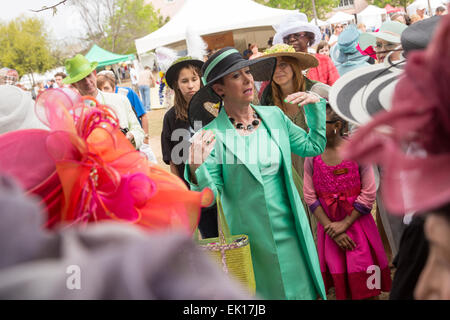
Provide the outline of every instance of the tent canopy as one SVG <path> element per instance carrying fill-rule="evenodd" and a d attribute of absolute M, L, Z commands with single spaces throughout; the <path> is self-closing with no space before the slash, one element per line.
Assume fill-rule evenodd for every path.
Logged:
<path fill-rule="evenodd" d="M 336 13 L 330 18 L 327 21 L 328 24 L 334 24 L 348 22 L 354 20 L 356 20 L 355 19 L 354 15 L 348 14 L 344 12 L 339 11 Z"/>
<path fill-rule="evenodd" d="M 317 19 L 317 26 L 321 27 L 322 26 L 327 26 L 328 24 L 327 22 L 319 19 Z M 312 24 L 316 24 L 316 19 L 313 18 L 310 22 Z"/>
<path fill-rule="evenodd" d="M 94 61 L 98 62 L 98 67 L 100 67 L 114 64 L 125 61 L 134 60 L 135 58 L 134 54 L 125 55 L 121 55 L 110 52 L 94 44 L 94 45 L 86 55 L 86 59 L 93 63 Z"/>
<path fill-rule="evenodd" d="M 358 15 L 365 16 L 377 15 L 386 14 L 386 9 L 380 8 L 376 6 L 372 5 L 368 5 L 365 9 L 361 11 Z"/>
<path fill-rule="evenodd" d="M 386 15 L 387 14 L 386 9 L 383 9 L 376 6 L 370 5 L 367 7 L 357 15 L 358 17 L 358 22 L 360 22 L 364 23 L 367 27 L 378 28 L 380 27 L 383 21 L 382 20 L 382 15 Z"/>
<path fill-rule="evenodd" d="M 299 11 L 295 10 L 274 9 L 254 2 L 250 0 L 186 0 L 183 6 L 180 10 L 169 22 L 159 29 L 142 38 L 135 40 L 136 49 L 138 54 L 142 54 L 158 47 L 172 44 L 186 39 L 186 30 L 188 27 L 193 31 L 199 35 L 204 35 L 217 33 L 227 31 L 259 27 L 272 26 L 278 24 L 288 15 Z"/>
<path fill-rule="evenodd" d="M 409 15 L 416 13 L 416 8 L 420 5 L 425 5 L 427 11 L 429 15 L 434 15 L 434 12 L 437 7 L 442 6 L 446 7 L 446 3 L 450 2 L 447 0 L 429 0 L 432 12 L 430 14 L 428 7 L 428 0 L 417 0 L 411 4 L 406 8 Z"/>

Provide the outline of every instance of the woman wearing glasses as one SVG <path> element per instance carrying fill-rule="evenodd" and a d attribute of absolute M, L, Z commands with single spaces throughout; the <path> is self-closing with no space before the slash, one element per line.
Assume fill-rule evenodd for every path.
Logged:
<path fill-rule="evenodd" d="M 378 63 L 384 62 L 385 58 L 389 55 L 391 61 L 396 61 L 401 59 L 401 54 L 402 50 L 401 43 L 401 34 L 407 27 L 406 25 L 396 21 L 387 21 L 382 24 L 378 32 L 372 32 L 362 33 L 359 38 L 359 43 L 361 50 L 365 50 L 371 45 L 375 50 Z"/>
<path fill-rule="evenodd" d="M 314 46 L 319 43 L 322 36 L 319 28 L 315 25 L 308 22 L 306 16 L 302 13 L 297 13 L 288 16 L 280 25 L 274 26 L 276 32 L 273 43 L 274 45 L 283 43 L 291 46 L 298 52 L 308 53 L 308 48 Z M 306 76 L 308 79 L 318 81 L 331 86 L 339 78 L 339 74 L 331 59 L 327 56 L 319 54 L 315 54 L 315 56 L 318 61 L 318 65 L 305 70 Z"/>
<path fill-rule="evenodd" d="M 338 39 L 338 38 L 340 34 L 343 30 L 343 25 L 339 24 L 337 24 L 334 28 L 334 32 L 330 38 L 328 42 L 330 46 L 331 47 L 332 47 L 337 43 Z"/>

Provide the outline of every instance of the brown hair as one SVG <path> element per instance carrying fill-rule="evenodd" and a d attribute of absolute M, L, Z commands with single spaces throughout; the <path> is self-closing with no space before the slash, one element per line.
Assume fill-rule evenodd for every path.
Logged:
<path fill-rule="evenodd" d="M 66 78 L 66 74 L 62 72 L 59 72 L 54 75 L 55 78 L 59 76 L 61 76 L 63 80 L 64 79 Z"/>
<path fill-rule="evenodd" d="M 174 103 L 176 118 L 184 121 L 188 121 L 188 104 L 180 90 L 178 86 L 178 80 L 181 70 L 186 69 L 186 68 L 191 70 L 197 74 L 199 78 L 200 83 L 200 87 L 204 87 L 201 80 L 201 73 L 200 69 L 196 66 L 189 64 L 184 67 L 178 70 L 175 77 L 176 81 L 173 82 L 173 87 L 175 95 L 174 99 Z"/>
<path fill-rule="evenodd" d="M 341 127 L 339 132 L 340 136 L 346 136 L 350 133 L 349 132 L 348 122 L 346 121 L 340 117 L 338 115 L 331 107 L 332 106 L 328 103 L 326 103 L 326 113 L 329 115 L 330 121 L 341 122 Z"/>
<path fill-rule="evenodd" d="M 293 72 L 293 76 L 292 80 L 294 84 L 294 92 L 302 91 L 306 91 L 306 83 L 302 71 L 296 58 L 285 56 L 285 57 L 281 57 L 283 61 L 288 63 L 291 67 Z M 280 86 L 278 85 L 272 80 L 271 85 L 272 89 L 272 93 L 273 103 L 277 106 L 281 108 L 286 113 L 282 100 L 282 92 Z"/>
<path fill-rule="evenodd" d="M 316 53 L 320 53 L 318 52 L 323 48 L 327 46 L 329 47 L 329 45 L 327 41 L 321 40 L 323 41 L 320 41 L 316 50 Z"/>
<path fill-rule="evenodd" d="M 97 76 L 97 88 L 101 89 L 106 82 L 108 82 L 114 90 L 116 83 L 115 84 L 115 79 L 114 77 L 109 75 L 110 74 L 101 74 Z"/>

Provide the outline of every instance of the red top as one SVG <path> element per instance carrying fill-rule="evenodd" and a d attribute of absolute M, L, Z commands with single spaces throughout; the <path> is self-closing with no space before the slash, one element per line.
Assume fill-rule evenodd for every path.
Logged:
<path fill-rule="evenodd" d="M 318 67 L 313 68 L 309 69 L 307 76 L 310 80 L 315 80 L 331 86 L 333 85 L 335 81 L 339 78 L 339 74 L 334 64 L 331 59 L 327 56 L 320 54 L 315 54 L 315 56 L 319 62 Z"/>

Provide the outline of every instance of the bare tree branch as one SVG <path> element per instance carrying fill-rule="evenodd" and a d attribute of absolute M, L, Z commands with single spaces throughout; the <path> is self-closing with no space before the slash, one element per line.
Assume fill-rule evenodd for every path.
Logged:
<path fill-rule="evenodd" d="M 62 4 L 66 4 L 64 3 L 68 1 L 69 0 L 63 0 L 58 3 L 54 5 L 49 7 L 45 6 L 41 9 L 37 10 L 31 10 L 30 8 L 30 11 L 35 12 L 39 12 L 47 10 L 53 10 L 53 14 L 55 14 L 58 6 Z"/>

